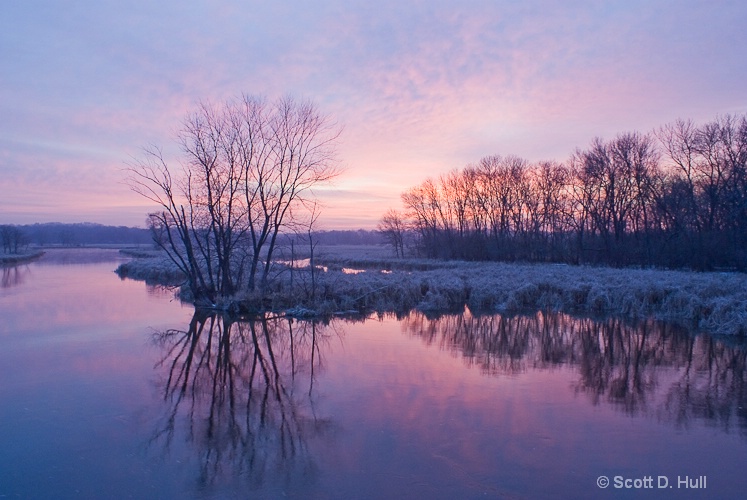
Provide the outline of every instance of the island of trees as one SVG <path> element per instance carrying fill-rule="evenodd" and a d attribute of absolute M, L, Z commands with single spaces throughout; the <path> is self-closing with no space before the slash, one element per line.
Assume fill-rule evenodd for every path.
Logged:
<path fill-rule="evenodd" d="M 337 176 L 335 145 L 339 132 L 330 119 L 318 111 L 312 103 L 286 96 L 271 103 L 256 97 L 244 95 L 219 105 L 203 103 L 185 119 L 177 137 L 182 155 L 177 166 L 171 165 L 159 148 L 146 148 L 144 156 L 129 167 L 129 183 L 132 188 L 156 204 L 160 210 L 149 215 L 149 223 L 156 243 L 185 277 L 195 303 L 213 305 L 220 299 L 234 296 L 240 292 L 249 300 L 260 300 L 267 294 L 277 248 L 284 233 L 310 233 L 319 212 L 316 202 L 308 195 L 311 187 Z"/>

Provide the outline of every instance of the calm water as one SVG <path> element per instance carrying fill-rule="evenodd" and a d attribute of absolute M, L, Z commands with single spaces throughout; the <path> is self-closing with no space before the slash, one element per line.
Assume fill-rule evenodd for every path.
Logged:
<path fill-rule="evenodd" d="M 228 322 L 195 312 L 171 299 L 171 293 L 120 279 L 112 272 L 119 258 L 115 251 L 50 251 L 43 259 L 23 267 L 4 269 L 0 291 L 0 498 L 25 498 L 559 498 L 655 497 L 674 498 L 740 498 L 747 489 L 747 357 L 743 346 L 703 336 L 694 338 L 652 322 L 633 324 L 610 319 L 601 322 L 546 314 L 516 317 L 453 315 L 431 320 L 419 314 L 325 325 L 276 319 L 250 323 Z M 649 480 L 629 483 L 652 489 L 615 489 L 615 478 Z M 706 489 L 678 488 L 678 475 Z M 598 476 L 607 476 L 612 483 L 606 490 L 597 487 Z M 661 475 L 674 487 L 657 489 Z"/>

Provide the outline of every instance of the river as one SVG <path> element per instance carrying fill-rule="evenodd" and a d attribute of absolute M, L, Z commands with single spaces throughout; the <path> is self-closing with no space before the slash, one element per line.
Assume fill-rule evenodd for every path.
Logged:
<path fill-rule="evenodd" d="M 40 261 L 4 269 L 0 297 L 0 498 L 602 498 L 607 497 L 738 498 L 747 490 L 747 350 L 739 340 L 689 335 L 674 326 L 651 321 L 581 318 L 542 312 L 516 316 L 457 314 L 435 317 L 416 313 L 311 323 L 270 316 L 260 321 L 231 321 L 195 311 L 173 299 L 172 292 L 117 278 L 113 270 L 123 258 L 114 250 L 50 250 Z"/>

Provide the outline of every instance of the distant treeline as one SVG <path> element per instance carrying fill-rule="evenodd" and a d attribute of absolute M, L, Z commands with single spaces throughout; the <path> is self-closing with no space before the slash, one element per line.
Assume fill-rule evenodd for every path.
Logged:
<path fill-rule="evenodd" d="M 0 225 L 0 239 L 5 253 L 16 253 L 29 245 L 42 246 L 58 245 L 67 246 L 106 244 L 136 244 L 141 245 L 154 243 L 151 229 L 117 226 L 109 226 L 92 223 L 38 223 L 26 225 Z M 377 231 L 358 229 L 360 230 L 341 230 L 319 231 L 313 233 L 313 242 L 328 245 L 373 245 L 385 243 L 382 235 Z M 297 244 L 302 244 L 309 237 L 291 236 L 286 235 L 284 241 L 289 244 L 291 239 L 295 239 Z"/>
<path fill-rule="evenodd" d="M 565 163 L 550 161 L 531 163 L 519 157 L 491 156 L 434 180 L 430 179 L 402 194 L 405 213 L 391 210 L 381 219 L 380 231 L 400 254 L 410 236 L 411 246 L 422 255 L 446 259 L 530 261 L 678 267 L 704 270 L 722 268 L 747 270 L 747 115 L 726 115 L 700 126 L 683 119 L 647 134 L 623 133 L 611 140 L 594 139 L 588 149 L 577 149 Z"/>
<path fill-rule="evenodd" d="M 152 242 L 151 232 L 147 229 L 121 226 L 109 226 L 92 223 L 37 223 L 35 224 L 10 226 L 20 233 L 25 243 L 40 246 L 58 245 L 67 246 L 105 244 L 148 244 Z"/>
<path fill-rule="evenodd" d="M 379 231 L 359 229 L 357 230 L 328 230 L 314 231 L 312 234 L 312 242 L 316 244 L 329 245 L 379 245 L 387 243 Z M 288 244 L 291 240 L 298 244 L 308 244 L 308 235 L 286 235 L 283 243 Z"/>

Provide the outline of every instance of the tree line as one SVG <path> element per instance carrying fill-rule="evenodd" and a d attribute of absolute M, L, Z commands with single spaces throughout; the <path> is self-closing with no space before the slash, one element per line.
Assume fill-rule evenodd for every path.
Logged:
<path fill-rule="evenodd" d="M 18 253 L 26 249 L 29 245 L 44 246 L 72 246 L 106 244 L 124 245 L 129 244 L 148 244 L 152 243 L 151 233 L 148 229 L 122 226 L 110 226 L 94 223 L 40 223 L 20 225 L 0 225 L 0 242 L 5 253 Z"/>
<path fill-rule="evenodd" d="M 121 226 L 112 226 L 95 223 L 38 223 L 18 226 L 27 236 L 30 242 L 38 246 L 53 245 L 60 245 L 69 246 L 103 244 L 150 244 L 152 240 L 150 232 L 144 228 Z"/>
<path fill-rule="evenodd" d="M 28 240 L 27 236 L 19 227 L 12 225 L 0 225 L 0 243 L 3 253 L 10 254 L 18 254 L 28 246 Z"/>
<path fill-rule="evenodd" d="M 379 222 L 379 229 L 398 254 L 403 256 L 406 242 L 419 255 L 446 259 L 526 261 L 601 264 L 617 266 L 637 265 L 692 268 L 702 270 L 725 268 L 745 270 L 747 266 L 747 115 L 726 115 L 701 125 L 681 119 L 649 133 L 622 133 L 610 140 L 595 138 L 586 149 L 577 149 L 566 162 L 546 161 L 533 163 L 515 156 L 491 156 L 434 179 L 430 178 L 401 194 L 404 211 L 389 210 Z"/>

